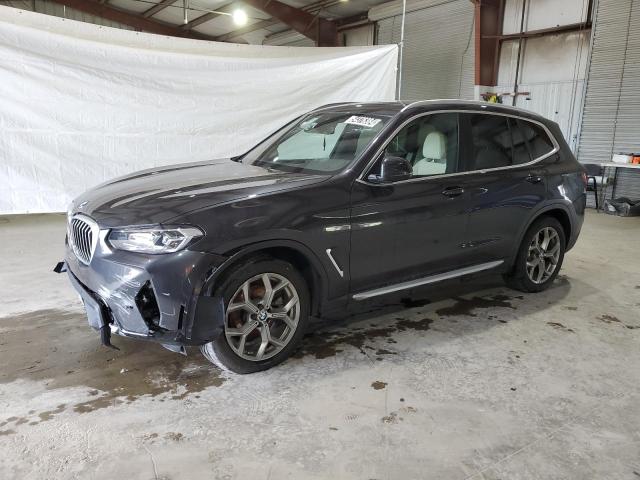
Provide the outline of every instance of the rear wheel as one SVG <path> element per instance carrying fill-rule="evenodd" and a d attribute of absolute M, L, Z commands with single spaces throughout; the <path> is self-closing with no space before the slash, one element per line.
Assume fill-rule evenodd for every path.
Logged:
<path fill-rule="evenodd" d="M 548 288 L 558 274 L 563 261 L 566 245 L 566 240 L 563 228 L 556 218 L 544 216 L 535 221 L 525 234 L 516 259 L 512 272 L 505 276 L 505 280 L 511 288 L 527 292 L 539 292 Z"/>
<path fill-rule="evenodd" d="M 224 333 L 215 340 L 202 346 L 201 351 L 206 358 L 223 369 L 239 373 L 249 373 L 265 370 L 285 360 L 298 347 L 308 323 L 309 301 L 308 289 L 304 279 L 289 262 L 267 258 L 249 260 L 237 267 L 216 290 L 215 294 L 222 296 L 225 301 L 225 310 Z"/>

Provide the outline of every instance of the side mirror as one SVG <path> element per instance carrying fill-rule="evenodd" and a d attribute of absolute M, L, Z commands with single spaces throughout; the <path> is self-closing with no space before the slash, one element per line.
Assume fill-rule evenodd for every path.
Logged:
<path fill-rule="evenodd" d="M 382 161 L 380 176 L 380 181 L 385 183 L 402 181 L 411 178 L 412 174 L 412 166 L 410 162 L 404 158 L 393 156 L 385 156 Z"/>

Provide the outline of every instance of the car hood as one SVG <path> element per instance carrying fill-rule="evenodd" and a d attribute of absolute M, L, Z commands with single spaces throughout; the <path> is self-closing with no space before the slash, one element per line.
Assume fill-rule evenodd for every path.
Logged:
<path fill-rule="evenodd" d="M 92 188 L 74 200 L 71 212 L 85 214 L 95 219 L 102 228 L 121 226 L 164 223 L 189 212 L 219 204 L 315 183 L 325 180 L 328 176 L 280 172 L 251 165 L 247 165 L 226 159 L 222 159 L 149 169 L 115 179 Z"/>

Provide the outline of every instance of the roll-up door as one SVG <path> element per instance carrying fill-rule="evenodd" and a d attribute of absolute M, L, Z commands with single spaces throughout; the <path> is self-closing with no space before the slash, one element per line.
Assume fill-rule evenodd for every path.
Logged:
<path fill-rule="evenodd" d="M 594 33 L 583 114 L 578 155 L 579 160 L 584 163 L 595 163 L 610 161 L 613 153 L 640 153 L 640 36 L 636 30 L 640 20 L 640 0 L 599 0 L 595 20 Z"/>
<path fill-rule="evenodd" d="M 628 30 L 624 45 L 625 54 L 622 75 L 621 87 L 614 145 L 614 150 L 616 151 L 640 154 L 640 33 L 638 29 L 640 22 L 640 0 L 633 0 L 627 20 L 628 24 Z"/>
<path fill-rule="evenodd" d="M 454 98 L 473 99 L 474 93 L 474 5 L 468 0 L 454 0 L 407 12 L 406 17 L 402 80 L 402 99 L 409 100 L 444 98 Z M 402 15 L 397 14 L 377 20 L 376 44 L 398 43 L 400 38 Z"/>

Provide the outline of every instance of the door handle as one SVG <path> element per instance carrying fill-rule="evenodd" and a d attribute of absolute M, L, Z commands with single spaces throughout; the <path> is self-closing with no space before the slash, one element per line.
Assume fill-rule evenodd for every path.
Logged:
<path fill-rule="evenodd" d="M 444 195 L 451 198 L 457 197 L 463 194 L 465 190 L 461 187 L 456 186 L 454 187 L 448 187 L 443 190 L 442 193 Z"/>

